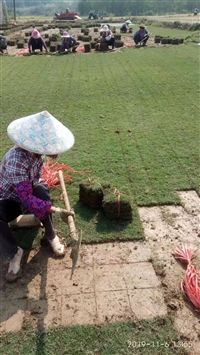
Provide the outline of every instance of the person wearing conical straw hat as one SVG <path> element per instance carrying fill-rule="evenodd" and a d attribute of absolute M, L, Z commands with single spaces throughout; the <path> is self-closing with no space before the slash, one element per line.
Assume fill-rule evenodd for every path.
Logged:
<path fill-rule="evenodd" d="M 52 213 L 58 214 L 66 223 L 68 215 L 74 216 L 74 212 L 54 207 L 50 201 L 50 194 L 46 183 L 41 181 L 41 177 L 44 165 L 44 155 L 55 158 L 60 154 L 70 149 L 74 144 L 74 137 L 71 131 L 60 122 L 47 111 L 43 111 L 29 116 L 17 119 L 11 122 L 7 128 L 8 135 L 15 144 L 4 156 L 0 168 L 0 256 L 10 260 L 8 271 L 6 279 L 11 282 L 20 276 L 20 267 L 23 251 L 17 244 L 13 236 L 9 223 L 20 215 L 27 211 L 35 215 L 42 223 L 44 227 L 44 238 L 48 240 L 53 251 L 57 256 L 61 256 L 65 254 L 65 249 L 63 244 L 61 244 L 53 226 Z"/>
<path fill-rule="evenodd" d="M 120 28 L 120 33 L 128 33 L 126 32 L 131 33 L 132 33 L 132 28 L 129 28 L 129 24 L 130 25 L 133 23 L 129 20 L 127 20 L 126 22 L 125 20 L 125 24 L 124 22 Z"/>
<path fill-rule="evenodd" d="M 62 40 L 59 51 L 60 54 L 69 53 L 70 49 L 73 53 L 76 52 L 77 47 L 79 46 L 80 42 L 76 41 L 76 39 L 69 34 L 70 33 L 64 31 L 62 36 Z"/>
<path fill-rule="evenodd" d="M 32 32 L 32 33 L 28 42 L 28 45 L 29 53 L 34 53 L 36 49 L 38 49 L 42 52 L 44 46 L 44 48 L 46 52 L 48 51 L 46 43 L 44 41 L 41 36 L 39 31 L 36 29 L 35 28 Z"/>
<path fill-rule="evenodd" d="M 109 50 L 109 46 L 112 46 L 112 49 L 116 48 L 115 47 L 115 38 L 113 33 L 110 29 L 108 25 L 104 25 L 101 30 L 100 33 L 101 31 L 101 37 L 96 41 L 99 42 L 104 42 L 108 45 L 107 46 Z"/>
<path fill-rule="evenodd" d="M 150 35 L 144 24 L 140 24 L 139 28 L 140 29 L 136 31 L 133 37 L 133 39 L 135 43 L 136 47 L 139 44 L 143 45 L 141 46 L 146 46 L 146 44 L 150 36 Z"/>

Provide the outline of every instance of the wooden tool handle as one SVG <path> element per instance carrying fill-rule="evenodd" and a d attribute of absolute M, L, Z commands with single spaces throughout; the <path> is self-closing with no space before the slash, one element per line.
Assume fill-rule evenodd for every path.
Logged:
<path fill-rule="evenodd" d="M 64 180 L 62 171 L 60 169 L 58 173 L 59 174 L 59 178 L 61 186 L 63 198 L 64 199 L 65 207 L 67 211 L 71 211 L 69 210 L 71 209 L 68 197 Z M 77 233 L 75 225 L 74 218 L 72 216 L 68 216 L 68 223 L 70 231 L 70 235 L 73 240 L 77 241 L 78 239 Z"/>

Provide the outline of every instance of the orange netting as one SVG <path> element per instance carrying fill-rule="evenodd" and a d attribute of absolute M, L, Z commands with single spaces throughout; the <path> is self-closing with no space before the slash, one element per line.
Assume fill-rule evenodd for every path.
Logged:
<path fill-rule="evenodd" d="M 70 172 L 74 172 L 74 170 L 70 167 L 63 164 L 60 164 L 54 160 L 49 159 L 45 164 L 44 162 L 44 167 L 41 178 L 47 182 L 49 188 L 51 187 L 55 188 L 59 188 L 60 187 L 59 183 L 58 172 L 60 170 L 64 170 Z M 65 182 L 69 182 L 72 181 L 72 178 L 65 172 L 64 171 L 63 175 Z"/>
<path fill-rule="evenodd" d="M 176 258 L 182 260 L 183 262 L 188 264 L 186 272 L 185 277 L 181 283 L 180 285 L 181 289 L 184 294 L 193 304 L 196 308 L 196 309 L 200 311 L 200 274 L 192 264 L 191 259 L 192 261 L 193 253 L 191 249 L 185 246 L 179 247 L 181 246 L 177 247 L 174 253 L 173 254 Z"/>
<path fill-rule="evenodd" d="M 25 54 L 29 53 L 29 52 L 28 48 L 26 48 L 22 50 L 17 53 L 16 56 L 23 56 Z"/>

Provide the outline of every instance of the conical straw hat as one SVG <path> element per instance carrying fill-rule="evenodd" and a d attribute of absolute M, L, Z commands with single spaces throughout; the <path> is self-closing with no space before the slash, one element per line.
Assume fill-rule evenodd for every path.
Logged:
<path fill-rule="evenodd" d="M 38 113 L 15 120 L 9 124 L 7 130 L 8 134 L 12 141 L 22 148 L 31 152 L 44 155 L 54 155 L 65 152 L 71 148 L 74 144 L 74 137 L 71 131 L 67 128 L 47 111 L 43 111 Z"/>

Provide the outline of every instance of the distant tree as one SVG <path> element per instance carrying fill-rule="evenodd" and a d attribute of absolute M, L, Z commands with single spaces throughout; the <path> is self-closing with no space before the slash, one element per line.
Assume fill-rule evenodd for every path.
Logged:
<path fill-rule="evenodd" d="M 195 8 L 199 8 L 199 1 L 193 0 L 123 0 L 78 0 L 80 1 L 69 0 L 16 0 L 16 9 L 17 13 L 21 13 L 23 8 L 26 14 L 40 14 L 44 15 L 53 11 L 62 11 L 68 8 L 73 11 L 77 11 L 81 16 L 88 15 L 91 10 L 95 11 L 101 15 L 107 15 L 112 14 L 116 16 L 126 16 L 130 15 L 135 16 L 139 15 L 158 14 L 163 15 L 169 13 L 174 13 L 193 12 Z M 13 0 L 6 0 L 7 6 L 8 8 L 13 9 Z"/>

